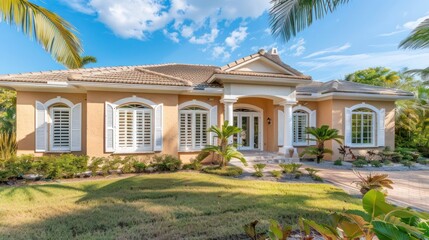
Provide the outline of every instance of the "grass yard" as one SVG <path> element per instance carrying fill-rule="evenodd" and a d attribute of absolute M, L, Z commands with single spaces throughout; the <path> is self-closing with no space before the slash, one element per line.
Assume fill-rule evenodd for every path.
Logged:
<path fill-rule="evenodd" d="M 321 221 L 325 220 L 330 211 L 360 208 L 360 201 L 351 197 L 338 188 L 325 184 L 308 184 L 296 183 L 292 184 L 225 178 L 213 175 L 189 172 L 143 175 L 117 179 L 93 180 L 56 184 L 49 184 L 18 187 L 0 187 L 0 239 L 182 239 L 236 239 L 243 238 L 242 225 L 256 219 L 265 220 L 262 225 L 272 218 L 294 224 L 299 216 Z"/>

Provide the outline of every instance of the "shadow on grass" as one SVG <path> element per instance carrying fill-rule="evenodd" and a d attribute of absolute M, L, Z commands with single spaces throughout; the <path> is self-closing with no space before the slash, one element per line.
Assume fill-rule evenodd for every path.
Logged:
<path fill-rule="evenodd" d="M 18 226 L 6 231 L 5 239 L 192 239 L 237 239 L 243 236 L 242 226 L 247 223 L 256 219 L 277 219 L 284 223 L 295 224 L 300 216 L 320 221 L 327 220 L 328 211 L 307 203 L 315 197 L 308 197 L 309 189 L 284 194 L 280 191 L 271 190 L 266 187 L 262 190 L 254 185 L 248 185 L 245 181 L 237 180 L 242 184 L 233 184 L 233 180 L 214 182 L 197 177 L 193 178 L 170 176 L 132 177 L 115 181 L 103 186 L 97 186 L 97 183 L 87 183 L 77 187 L 58 185 L 31 186 L 31 188 L 43 194 L 51 194 L 54 189 L 75 190 L 86 192 L 76 203 L 70 203 L 70 208 L 74 208 L 70 213 L 53 216 L 41 221 Z M 330 190 L 322 197 L 331 197 L 337 201 L 332 205 L 333 210 L 341 210 L 340 204 L 344 201 L 351 201 L 350 197 L 342 191 Z"/>

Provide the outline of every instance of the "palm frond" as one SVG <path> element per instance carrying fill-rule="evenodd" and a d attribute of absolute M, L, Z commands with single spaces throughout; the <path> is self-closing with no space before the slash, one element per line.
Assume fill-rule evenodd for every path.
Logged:
<path fill-rule="evenodd" d="M 422 69 L 412 69 L 405 72 L 406 73 L 413 75 L 418 75 L 424 80 L 429 80 L 429 67 Z M 424 84 L 429 84 L 429 81 L 428 81 Z"/>
<path fill-rule="evenodd" d="M 91 63 L 95 63 L 97 62 L 97 58 L 93 56 L 83 56 L 81 59 L 81 66 L 79 67 L 84 67 L 84 66 L 89 64 Z"/>
<path fill-rule="evenodd" d="M 282 40 L 288 41 L 299 32 L 311 25 L 314 21 L 323 18 L 328 13 L 335 11 L 337 7 L 350 1 L 348 0 L 311 0 L 313 1 L 305 0 L 271 0 L 272 6 L 270 10 L 270 25 L 272 34 L 276 37 L 281 37 Z"/>
<path fill-rule="evenodd" d="M 27 0 L 0 0 L 0 19 L 6 23 L 15 25 L 26 35 L 32 39 L 35 39 L 46 51 L 50 53 L 52 57 L 69 68 L 79 68 L 81 65 L 81 59 L 80 54 L 82 51 L 82 47 L 80 41 L 75 34 L 76 32 L 73 26 L 56 14 L 44 8 L 32 3 Z"/>
<path fill-rule="evenodd" d="M 399 46 L 400 48 L 409 49 L 416 49 L 429 47 L 429 18 L 427 18 L 414 29 L 408 37 L 401 42 Z"/>

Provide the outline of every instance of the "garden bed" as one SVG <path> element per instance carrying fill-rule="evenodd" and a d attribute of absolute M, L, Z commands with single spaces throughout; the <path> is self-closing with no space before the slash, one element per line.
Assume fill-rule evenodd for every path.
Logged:
<path fill-rule="evenodd" d="M 317 168 L 338 169 L 342 169 L 349 170 L 353 169 L 360 170 L 381 171 L 406 171 L 425 170 L 429 170 L 429 165 L 423 165 L 418 163 L 414 163 L 411 167 L 404 166 L 403 164 L 399 163 L 392 163 L 388 165 L 383 165 L 380 167 L 375 167 L 368 164 L 368 165 L 361 167 L 357 167 L 355 166 L 350 162 L 343 161 L 341 166 L 336 165 L 335 166 L 333 161 L 324 161 L 319 164 L 315 162 L 303 162 L 305 165 Z"/>

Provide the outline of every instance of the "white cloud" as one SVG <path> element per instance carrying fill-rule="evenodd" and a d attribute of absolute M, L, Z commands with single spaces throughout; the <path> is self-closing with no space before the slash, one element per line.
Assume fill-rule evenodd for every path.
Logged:
<path fill-rule="evenodd" d="M 427 67 L 427 59 L 429 59 L 429 50 L 407 51 L 395 50 L 397 51 L 391 51 L 344 55 L 331 55 L 313 59 L 309 61 L 304 61 L 298 62 L 298 66 L 308 68 L 308 72 L 315 71 L 326 71 L 331 72 L 334 68 L 336 76 L 343 76 L 354 71 L 370 67 L 383 66 L 397 70 L 405 67 L 412 68 L 420 68 Z"/>
<path fill-rule="evenodd" d="M 413 21 L 409 21 L 405 23 L 402 25 L 396 26 L 396 30 L 391 32 L 379 34 L 379 36 L 383 37 L 387 37 L 391 36 L 404 32 L 408 31 L 413 30 L 421 23 L 426 19 L 429 18 L 429 15 L 427 15 Z"/>
<path fill-rule="evenodd" d="M 215 28 L 213 28 L 210 33 L 206 33 L 199 37 L 192 36 L 189 40 L 189 42 L 196 44 L 202 44 L 213 43 L 217 37 L 219 32 L 219 30 Z"/>
<path fill-rule="evenodd" d="M 264 31 L 265 33 L 271 35 L 271 28 L 266 28 Z"/>
<path fill-rule="evenodd" d="M 181 42 L 180 41 L 178 37 L 179 34 L 176 32 L 168 32 L 165 28 L 163 31 L 164 35 L 174 42 L 177 43 Z"/>
<path fill-rule="evenodd" d="M 233 31 L 230 35 L 230 36 L 225 39 L 225 41 L 226 45 L 230 47 L 232 51 L 239 47 L 239 46 L 246 38 L 248 34 L 247 31 L 247 27 L 239 27 L 239 28 Z"/>
<path fill-rule="evenodd" d="M 167 1 L 149 0 L 60 0 L 65 4 L 77 11 L 87 14 L 95 14 L 99 21 L 103 23 L 117 35 L 121 37 L 128 38 L 144 39 L 152 32 L 168 28 L 168 32 L 179 31 L 182 36 L 191 40 L 197 44 L 204 41 L 196 41 L 201 38 L 193 35 L 196 31 L 200 31 L 203 37 L 206 33 L 213 36 L 213 29 L 217 28 L 218 23 L 226 20 L 230 22 L 239 19 L 256 18 L 262 15 L 270 6 L 270 2 L 266 0 L 247 0 L 245 5 L 242 1 L 230 0 L 202 1 L 200 0 L 173 0 Z"/>
<path fill-rule="evenodd" d="M 300 56 L 304 53 L 306 48 L 305 47 L 305 40 L 302 38 L 301 37 L 298 41 L 289 48 L 290 50 L 294 51 L 293 55 L 296 56 Z"/>
<path fill-rule="evenodd" d="M 212 55 L 214 59 L 220 58 L 224 61 L 228 60 L 231 56 L 231 54 L 227 51 L 225 47 L 217 46 L 213 48 Z"/>
<path fill-rule="evenodd" d="M 337 46 L 324 49 L 310 54 L 303 58 L 305 58 L 305 59 L 327 54 L 336 53 L 344 51 L 350 48 L 351 46 L 351 44 L 349 43 L 347 43 L 341 46 Z"/>

